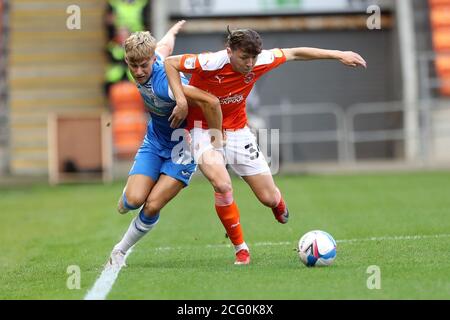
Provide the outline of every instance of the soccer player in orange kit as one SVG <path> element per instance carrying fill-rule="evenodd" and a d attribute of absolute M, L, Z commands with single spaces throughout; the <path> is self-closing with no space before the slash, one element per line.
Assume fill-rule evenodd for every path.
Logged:
<path fill-rule="evenodd" d="M 228 30 L 227 46 L 225 50 L 212 53 L 196 54 L 187 54 L 169 57 L 165 61 L 166 73 L 178 106 L 187 109 L 188 105 L 183 92 L 179 72 L 192 73 L 190 84 L 219 97 L 223 115 L 223 129 L 226 134 L 226 143 L 223 148 L 215 148 L 211 143 L 210 133 L 204 117 L 198 109 L 189 107 L 186 129 L 191 130 L 194 159 L 215 190 L 215 203 L 216 211 L 223 224 L 230 239 L 234 245 L 236 254 L 235 264 L 248 264 L 250 260 L 249 249 L 244 240 L 239 218 L 239 210 L 233 198 L 231 179 L 226 169 L 226 163 L 249 185 L 260 202 L 271 209 L 277 221 L 284 224 L 288 222 L 289 211 L 280 191 L 275 184 L 264 156 L 259 150 L 255 137 L 247 125 L 247 117 L 245 109 L 246 99 L 258 79 L 264 74 L 288 61 L 320 59 L 336 59 L 348 66 L 356 67 L 361 66 L 366 67 L 366 62 L 359 54 L 349 51 L 328 50 L 302 47 L 282 49 L 263 50 L 261 37 L 256 31 L 249 29 L 232 30 Z"/>

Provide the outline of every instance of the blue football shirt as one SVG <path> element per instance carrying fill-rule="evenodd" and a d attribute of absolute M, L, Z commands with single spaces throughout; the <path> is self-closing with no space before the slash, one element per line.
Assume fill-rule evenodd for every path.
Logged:
<path fill-rule="evenodd" d="M 151 115 L 151 118 L 148 123 L 147 132 L 147 137 L 152 143 L 164 148 L 173 148 L 180 140 L 172 141 L 171 138 L 172 134 L 175 129 L 171 128 L 170 125 L 169 118 L 176 104 L 176 103 L 171 97 L 170 89 L 164 66 L 162 57 L 157 53 L 156 54 L 157 58 L 153 65 L 151 74 L 147 82 L 142 85 L 137 82 L 137 86 L 140 93 L 144 100 L 145 104 Z M 188 84 L 188 79 L 183 75 L 181 75 L 182 84 Z M 186 123 L 185 120 L 179 128 L 184 128 Z"/>

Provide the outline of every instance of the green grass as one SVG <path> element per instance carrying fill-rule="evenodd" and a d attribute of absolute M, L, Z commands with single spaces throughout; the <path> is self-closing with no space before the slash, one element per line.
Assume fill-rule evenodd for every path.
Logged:
<path fill-rule="evenodd" d="M 243 180 L 233 180 L 235 198 L 241 210 L 241 222 L 252 253 L 252 263 L 248 266 L 233 266 L 233 249 L 224 245 L 229 243 L 214 210 L 211 188 L 204 179 L 198 178 L 162 211 L 159 225 L 137 245 L 127 260 L 128 268 L 123 268 L 108 298 L 113 299 L 450 299 L 450 172 L 445 172 L 334 176 L 280 176 L 275 179 L 290 207 L 291 219 L 287 225 L 280 225 L 274 219 L 270 210 L 260 205 Z M 133 215 L 121 216 L 115 212 L 116 203 L 123 187 L 123 182 L 109 185 L 71 185 L 0 189 L 0 299 L 82 299 L 98 277 L 113 245 L 117 242 L 125 231 Z M 337 260 L 330 268 L 307 268 L 301 265 L 294 249 L 301 235 L 312 229 L 322 229 L 332 234 L 338 242 Z M 69 276 L 66 271 L 69 265 L 78 265 L 81 270 L 81 290 L 69 290 L 65 284 Z M 379 265 L 381 272 L 381 289 L 369 290 L 365 284 L 370 275 L 366 271 L 370 265 Z M 419 239 L 409 239 L 345 242 L 339 240 L 410 235 L 430 236 Z"/>

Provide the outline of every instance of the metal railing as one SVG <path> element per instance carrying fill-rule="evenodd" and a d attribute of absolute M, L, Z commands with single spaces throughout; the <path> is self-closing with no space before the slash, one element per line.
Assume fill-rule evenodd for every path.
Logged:
<path fill-rule="evenodd" d="M 287 163 L 291 163 L 295 162 L 294 151 L 294 144 L 303 143 L 310 143 L 333 142 L 337 143 L 338 157 L 338 161 L 345 161 L 348 154 L 345 139 L 345 119 L 343 110 L 339 105 L 331 103 L 304 104 L 300 105 L 294 105 L 287 103 L 282 103 L 281 105 L 275 106 L 265 106 L 260 109 L 258 113 L 263 117 L 268 125 L 272 128 L 271 123 L 274 117 L 280 117 L 280 144 L 283 146 L 281 150 L 283 161 Z M 301 128 L 294 123 L 294 116 L 312 116 L 310 115 L 327 116 L 332 116 L 334 120 L 334 128 L 323 130 L 300 131 Z"/>
<path fill-rule="evenodd" d="M 357 130 L 355 124 L 358 118 L 358 117 L 370 115 L 389 114 L 403 112 L 404 108 L 403 104 L 400 102 L 387 102 L 381 103 L 362 103 L 353 105 L 346 109 L 346 120 L 348 132 L 346 133 L 348 146 L 348 154 L 347 159 L 352 162 L 356 161 L 356 144 L 364 142 L 377 142 L 401 140 L 405 140 L 405 134 L 403 126 L 401 128 L 391 129 L 363 130 Z"/>
<path fill-rule="evenodd" d="M 359 143 L 381 142 L 392 143 L 397 141 L 403 142 L 407 139 L 417 139 L 420 153 L 417 160 L 421 160 L 424 164 L 430 164 L 433 142 L 438 138 L 448 137 L 450 142 L 450 123 L 446 130 L 440 126 L 439 130 L 434 129 L 434 122 L 436 118 L 434 112 L 444 109 L 449 111 L 448 115 L 450 118 L 450 105 L 440 104 L 430 101 L 420 101 L 418 107 L 420 123 L 416 136 L 412 137 L 405 134 L 404 119 L 404 103 L 399 101 L 366 103 L 361 103 L 345 108 L 333 103 L 323 104 L 305 104 L 293 105 L 286 103 L 276 106 L 265 106 L 260 108 L 259 113 L 265 120 L 268 127 L 276 130 L 279 124 L 279 141 L 281 147 L 282 164 L 289 164 L 303 162 L 294 156 L 294 149 L 297 144 L 312 143 L 327 143 L 332 142 L 336 143 L 337 150 L 336 163 L 354 163 L 359 160 L 356 150 Z M 321 129 L 317 125 L 313 131 L 305 131 L 296 121 L 303 117 L 309 117 L 312 115 L 333 117 L 333 124 Z M 397 152 L 397 156 L 385 157 L 386 160 L 405 160 L 405 155 Z M 385 116 L 385 121 L 378 119 L 376 125 L 367 126 L 367 120 L 373 124 L 374 119 L 381 115 Z M 322 148 L 328 148 L 325 144 Z"/>

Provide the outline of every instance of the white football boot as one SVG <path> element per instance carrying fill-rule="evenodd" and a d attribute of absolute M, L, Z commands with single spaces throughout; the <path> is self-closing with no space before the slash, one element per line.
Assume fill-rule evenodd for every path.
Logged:
<path fill-rule="evenodd" d="M 126 254 L 120 250 L 114 249 L 112 251 L 109 259 L 106 265 L 106 267 L 118 268 L 125 267 L 127 266 L 125 262 L 125 256 Z"/>

